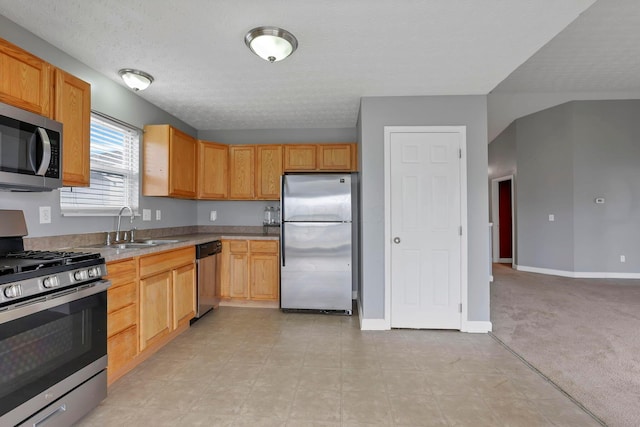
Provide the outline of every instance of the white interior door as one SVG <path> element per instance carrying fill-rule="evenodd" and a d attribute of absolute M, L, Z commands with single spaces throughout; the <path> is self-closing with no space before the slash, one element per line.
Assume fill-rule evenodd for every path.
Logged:
<path fill-rule="evenodd" d="M 408 328 L 461 329 L 461 235 L 462 231 L 461 210 L 461 143 L 465 135 L 459 131 L 438 131 L 436 127 L 433 131 L 397 131 L 388 134 L 390 161 L 390 251 L 391 327 Z"/>

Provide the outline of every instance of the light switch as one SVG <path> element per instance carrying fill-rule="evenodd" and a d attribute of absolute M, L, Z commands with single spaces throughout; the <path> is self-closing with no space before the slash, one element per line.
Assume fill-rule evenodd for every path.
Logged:
<path fill-rule="evenodd" d="M 211 211 L 210 212 L 210 221 L 212 222 L 216 221 L 217 217 L 217 211 L 213 210 Z"/>
<path fill-rule="evenodd" d="M 149 209 L 143 209 L 143 221 L 151 221 L 151 210 Z"/>
<path fill-rule="evenodd" d="M 156 220 L 159 221 L 161 220 L 161 209 L 160 211 L 159 209 L 155 211 Z"/>
<path fill-rule="evenodd" d="M 548 220 L 551 222 L 555 221 L 555 217 L 554 214 L 549 214 L 548 216 Z"/>

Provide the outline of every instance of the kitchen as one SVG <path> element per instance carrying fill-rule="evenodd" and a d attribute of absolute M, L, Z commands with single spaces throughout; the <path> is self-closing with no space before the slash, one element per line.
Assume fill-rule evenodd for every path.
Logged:
<path fill-rule="evenodd" d="M 469 193 L 476 195 L 469 200 L 469 232 L 469 252 L 475 255 L 469 259 L 469 302 L 465 312 L 465 318 L 480 325 L 470 329 L 485 329 L 488 318 L 488 274 L 485 263 L 487 210 L 484 183 L 486 176 L 486 95 L 423 97 L 364 97 L 360 102 L 361 122 L 358 128 L 296 129 L 214 131 L 201 131 L 159 109 L 125 88 L 73 59 L 5 18 L 1 17 L 0 36 L 91 83 L 92 87 L 92 108 L 112 117 L 121 118 L 131 125 L 142 128 L 149 123 L 167 123 L 203 140 L 223 142 L 227 144 L 253 144 L 322 143 L 358 141 L 358 168 L 362 175 L 363 222 L 361 232 L 363 287 L 357 294 L 362 308 L 360 326 L 364 329 L 385 329 L 383 241 L 383 216 L 380 212 L 383 205 L 381 190 L 383 186 L 381 146 L 382 142 L 381 129 L 384 124 L 425 124 L 425 114 L 430 117 L 427 124 L 436 125 L 464 123 L 468 128 Z M 212 226 L 211 211 L 215 211 L 219 226 L 245 226 L 260 227 L 263 209 L 270 202 L 256 201 L 235 201 L 213 202 L 141 197 L 141 207 L 152 212 L 149 227 L 137 218 L 139 229 Z M 25 211 L 30 235 L 42 238 L 78 233 L 101 233 L 115 228 L 113 218 L 70 217 L 61 216 L 56 192 L 41 194 L 19 194 L 3 195 L 1 208 L 6 209 L 20 209 Z M 40 210 L 41 206 L 50 207 L 51 223 L 40 224 Z"/>

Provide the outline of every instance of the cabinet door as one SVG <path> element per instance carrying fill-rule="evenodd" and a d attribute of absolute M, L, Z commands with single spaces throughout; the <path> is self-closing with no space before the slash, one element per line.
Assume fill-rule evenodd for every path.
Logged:
<path fill-rule="evenodd" d="M 140 351 L 152 345 L 166 335 L 172 330 L 171 284 L 171 272 L 168 271 L 140 280 Z"/>
<path fill-rule="evenodd" d="M 55 69 L 55 93 L 54 119 L 63 123 L 64 127 L 63 137 L 64 141 L 63 154 L 63 185 L 87 187 L 90 183 L 90 121 L 91 99 L 91 88 L 89 84 L 61 70 Z"/>
<path fill-rule="evenodd" d="M 220 256 L 220 264 L 219 268 L 220 272 L 219 295 L 215 295 L 221 298 L 230 298 L 230 255 L 231 257 L 230 248 L 230 242 L 228 241 L 222 240 L 222 250 Z"/>
<path fill-rule="evenodd" d="M 52 70 L 51 65 L 14 45 L 0 38 L 0 101 L 51 118 L 51 105 Z"/>
<path fill-rule="evenodd" d="M 250 200 L 254 198 L 255 175 L 254 176 L 255 160 L 255 146 L 239 145 L 233 145 L 229 147 L 229 199 Z"/>
<path fill-rule="evenodd" d="M 250 256 L 250 299 L 255 300 L 271 300 L 278 301 L 279 279 L 279 264 L 277 254 L 252 254 Z"/>
<path fill-rule="evenodd" d="M 195 266 L 193 263 L 179 268 L 172 271 L 173 299 L 173 330 L 187 323 L 195 316 L 196 308 L 196 289 Z"/>
<path fill-rule="evenodd" d="M 286 144 L 283 146 L 284 154 L 284 160 L 283 169 L 286 171 L 306 171 L 315 170 L 317 166 L 316 159 L 316 145 L 308 144 L 304 145 L 296 144 Z"/>
<path fill-rule="evenodd" d="M 137 349 L 138 331 L 137 326 L 134 325 L 125 330 L 114 335 L 108 338 L 107 343 L 108 364 L 107 369 L 108 381 L 109 385 L 124 373 L 119 371 L 126 363 L 134 359 L 137 354 Z"/>
<path fill-rule="evenodd" d="M 231 254 L 230 257 L 229 275 L 230 282 L 229 284 L 230 298 L 248 298 L 249 295 L 248 290 L 248 254 Z"/>
<path fill-rule="evenodd" d="M 268 240 L 250 240 L 249 245 L 250 256 L 249 261 L 250 299 L 255 300 L 270 300 L 277 301 L 279 297 L 279 245 L 278 241 Z"/>
<path fill-rule="evenodd" d="M 227 198 L 228 190 L 228 162 L 229 150 L 227 145 L 220 144 L 202 141 L 198 141 L 198 181 L 197 185 L 198 193 L 198 199 L 223 199 Z"/>
<path fill-rule="evenodd" d="M 171 128 L 171 132 L 169 154 L 169 171 L 170 177 L 169 184 L 169 196 L 185 198 L 196 198 L 196 140 L 190 136 L 176 129 Z"/>
<path fill-rule="evenodd" d="M 256 199 L 273 200 L 280 200 L 280 178 L 282 174 L 282 146 L 278 145 L 260 145 L 256 147 Z"/>
<path fill-rule="evenodd" d="M 353 148 L 353 144 L 319 144 L 317 147 L 318 153 L 317 151 L 318 169 L 320 170 L 337 171 L 348 171 L 352 170 Z"/>

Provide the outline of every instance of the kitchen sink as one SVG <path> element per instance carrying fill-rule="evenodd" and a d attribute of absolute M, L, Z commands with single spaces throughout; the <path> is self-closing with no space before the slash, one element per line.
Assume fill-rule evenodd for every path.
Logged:
<path fill-rule="evenodd" d="M 140 249 L 152 247 L 159 245 L 157 243 L 141 242 L 125 242 L 127 243 L 122 243 L 106 245 L 107 244 L 101 244 L 82 246 L 82 248 L 88 248 L 109 249 Z"/>
<path fill-rule="evenodd" d="M 168 244 L 177 243 L 181 242 L 183 240 L 169 239 L 147 239 L 149 240 L 144 240 L 140 242 L 142 243 L 156 245 Z"/>
<path fill-rule="evenodd" d="M 123 250 L 126 249 L 141 249 L 154 247 L 159 245 L 177 243 L 183 240 L 169 239 L 149 239 L 147 240 L 143 240 L 132 242 L 114 243 L 109 245 L 103 244 L 99 244 L 83 246 L 81 248 L 113 249 Z"/>

